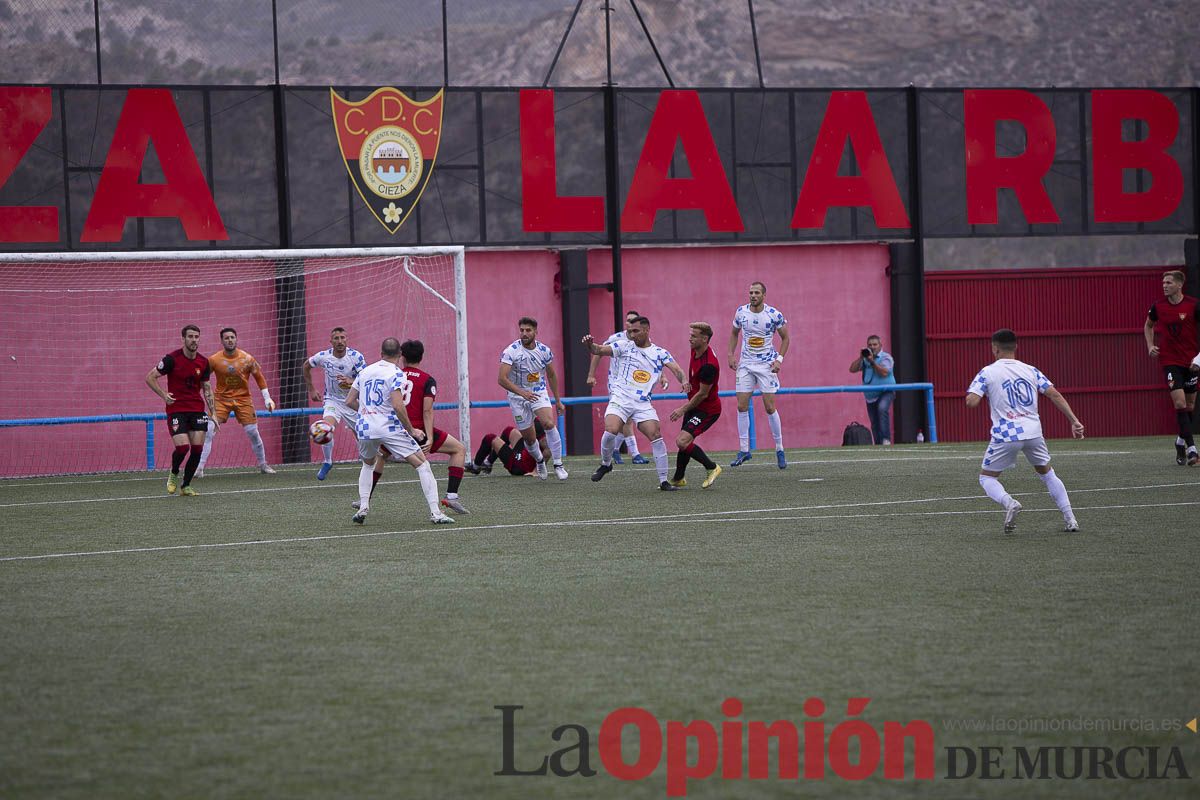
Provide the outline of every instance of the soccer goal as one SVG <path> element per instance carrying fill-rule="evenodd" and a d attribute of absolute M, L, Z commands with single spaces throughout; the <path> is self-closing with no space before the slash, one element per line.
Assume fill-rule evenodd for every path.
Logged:
<path fill-rule="evenodd" d="M 451 414 L 456 414 L 459 437 L 471 442 L 464 249 L 459 247 L 293 250 L 0 254 L 0 426 L 6 429 L 0 477 L 160 468 L 169 464 L 170 443 L 162 402 L 145 384 L 146 373 L 165 355 L 181 347 L 181 328 L 191 323 L 201 328 L 200 352 L 208 357 L 223 349 L 219 332 L 226 327 L 237 331 L 237 346 L 257 359 L 279 410 L 268 415 L 255 382 L 249 385 L 270 464 L 305 463 L 321 457 L 306 432 L 322 405 L 308 397 L 302 369 L 305 358 L 329 347 L 332 328 L 345 328 L 350 347 L 362 352 L 368 364 L 378 359 L 383 338 L 419 339 L 426 345 L 422 368 L 437 379 L 438 426 L 454 431 Z M 252 466 L 256 461 L 242 427 L 231 416 L 215 441 L 206 468 Z M 353 432 L 337 428 L 334 459 L 347 461 L 358 457 Z M 320 393 L 323 376 L 315 369 L 313 384 Z"/>

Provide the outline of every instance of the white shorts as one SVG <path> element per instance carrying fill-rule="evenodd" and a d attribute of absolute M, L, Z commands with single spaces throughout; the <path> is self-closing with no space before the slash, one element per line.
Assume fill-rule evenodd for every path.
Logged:
<path fill-rule="evenodd" d="M 393 460 L 403 460 L 422 449 L 415 439 L 404 430 L 389 433 L 382 438 L 364 439 L 358 439 L 358 447 L 360 456 L 364 462 L 373 461 L 379 452 L 380 445 L 385 445 L 391 454 Z"/>
<path fill-rule="evenodd" d="M 535 393 L 536 397 L 535 401 L 528 401 L 519 396 L 509 394 L 508 400 L 515 425 L 520 431 L 533 426 L 535 418 L 535 412 L 542 408 L 549 408 L 553 406 L 547 393 L 543 391 Z"/>
<path fill-rule="evenodd" d="M 343 403 L 327 398 L 324 402 L 323 417 L 331 417 L 336 420 L 340 420 L 352 431 L 354 430 L 358 420 L 358 414 Z"/>
<path fill-rule="evenodd" d="M 1006 442 L 990 442 L 982 461 L 981 470 L 1001 472 L 1016 465 L 1017 454 L 1023 452 L 1028 462 L 1034 466 L 1043 466 L 1049 463 L 1051 459 L 1044 438 L 1040 437 L 1020 441 Z"/>
<path fill-rule="evenodd" d="M 741 362 L 738 367 L 736 374 L 735 391 L 739 393 L 751 393 L 757 388 L 764 394 L 769 394 L 777 392 L 780 386 L 777 373 L 771 371 L 772 362 Z"/>
<path fill-rule="evenodd" d="M 646 402 L 634 404 L 611 399 L 605 410 L 605 416 L 614 415 L 620 418 L 623 423 L 631 421 L 636 424 L 645 421 L 659 421 L 658 415 L 650 402 Z"/>

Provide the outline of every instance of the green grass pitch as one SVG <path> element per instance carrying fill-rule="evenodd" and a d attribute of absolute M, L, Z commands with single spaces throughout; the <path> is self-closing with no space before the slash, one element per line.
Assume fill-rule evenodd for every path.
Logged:
<path fill-rule="evenodd" d="M 310 467 L 282 469 L 276 476 L 220 471 L 196 481 L 196 498 L 167 497 L 162 473 L 0 481 L 0 797 L 435 797 L 666 797 L 665 760 L 647 780 L 626 783 L 606 774 L 595 742 L 605 715 L 622 706 L 642 706 L 661 720 L 722 722 L 721 701 L 737 696 L 748 720 L 804 722 L 803 701 L 822 697 L 828 731 L 844 720 L 847 697 L 871 697 L 867 722 L 928 720 L 936 733 L 937 777 L 931 781 L 862 780 L 723 780 L 719 775 L 688 783 L 688 797 L 1195 797 L 1200 735 L 1164 725 L 1200 714 L 1197 506 L 1200 471 L 1177 467 L 1166 438 L 1051 441 L 1050 448 L 1083 529 L 1068 535 L 1040 481 L 1024 463 L 1003 480 L 1025 506 L 1015 535 L 1002 534 L 1002 514 L 976 483 L 982 444 L 792 450 L 784 472 L 766 450 L 701 491 L 702 469 L 693 463 L 686 490 L 658 492 L 652 467 L 619 466 L 598 485 L 589 481 L 594 459 L 569 458 L 570 480 L 466 476 L 461 496 L 473 513 L 452 526 L 430 526 L 411 467 L 390 464 L 365 527 L 351 524 L 357 467 L 342 464 L 321 484 Z M 1178 745 L 1193 780 L 946 780 L 946 746 Z M 515 734 L 516 767 L 530 769 L 559 747 L 550 732 L 570 722 L 589 730 L 592 778 L 495 776 L 503 764 L 499 705 L 520 705 Z M 996 721 L 1085 720 L 1126 727 L 1107 731 L 979 729 Z"/>

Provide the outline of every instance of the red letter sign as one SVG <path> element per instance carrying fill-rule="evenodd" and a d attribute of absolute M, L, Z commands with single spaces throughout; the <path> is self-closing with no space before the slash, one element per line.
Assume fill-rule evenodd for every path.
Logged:
<path fill-rule="evenodd" d="M 605 227 L 603 198 L 596 196 L 557 196 L 556 170 L 554 102 L 554 90 L 520 90 L 520 125 L 522 189 L 523 229 L 528 232 L 565 232 L 602 231 Z"/>
<path fill-rule="evenodd" d="M 742 231 L 744 226 L 722 165 L 697 93 L 693 90 L 666 90 L 660 95 L 632 181 L 621 220 L 622 230 L 642 233 L 652 230 L 656 213 L 663 209 L 699 209 L 703 211 L 709 230 L 716 232 Z M 692 178 L 669 178 L 668 174 L 677 142 L 681 143 Z"/>
<path fill-rule="evenodd" d="M 872 115 L 865 92 L 836 91 L 831 93 L 825 116 L 822 122 L 790 225 L 794 228 L 824 228 L 829 207 L 871 207 L 879 228 L 908 228 L 910 224 Z M 850 143 L 861 173 L 857 176 L 838 176 L 838 171 L 847 138 Z"/>
<path fill-rule="evenodd" d="M 1180 165 L 1165 151 L 1175 142 L 1180 126 L 1179 114 L 1174 104 L 1161 93 L 1149 90 L 1094 90 L 1092 96 L 1093 182 L 1095 222 L 1150 222 L 1170 216 L 1178 207 L 1183 197 L 1184 183 Z M 1123 171 L 1142 169 L 1150 173 L 1151 185 L 1142 192 L 1124 192 Z M 1137 119 L 1147 122 L 1148 134 L 1142 141 L 1125 141 L 1122 137 L 1123 121 L 1127 119 Z"/>
<path fill-rule="evenodd" d="M 47 87 L 2 87 L 0 91 L 0 188 L 10 178 L 20 161 L 49 121 L 52 114 L 51 90 Z M 57 208 L 50 206 L 0 207 L 0 242 L 56 242 L 59 238 Z"/>
<path fill-rule="evenodd" d="M 964 128 L 966 159 L 966 185 L 968 224 L 996 224 L 998 220 L 997 190 L 1011 187 L 1029 223 L 1056 223 L 1060 220 L 1042 183 L 1053 162 L 1055 150 L 1056 130 L 1050 110 L 1035 94 L 1021 90 L 965 90 L 964 95 Z M 1016 156 L 999 157 L 996 152 L 996 124 L 1002 120 L 1016 121 L 1026 129 L 1026 147 L 1024 152 Z"/>
<path fill-rule="evenodd" d="M 170 92 L 164 89 L 130 89 L 127 95 L 81 237 L 82 242 L 115 242 L 120 240 L 126 219 L 132 217 L 178 217 L 189 240 L 225 240 L 228 236 L 188 138 Z M 144 158 L 152 138 L 166 181 L 161 184 L 139 183 Z"/>

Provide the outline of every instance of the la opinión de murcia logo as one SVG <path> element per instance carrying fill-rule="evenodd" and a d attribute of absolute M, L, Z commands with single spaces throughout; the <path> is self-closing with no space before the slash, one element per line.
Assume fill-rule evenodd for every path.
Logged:
<path fill-rule="evenodd" d="M 846 719 L 833 725 L 823 720 L 827 706 L 821 698 L 807 698 L 802 707 L 805 720 L 743 720 L 743 702 L 731 696 L 720 705 L 721 720 L 662 721 L 644 707 L 619 707 L 605 716 L 595 737 L 585 724 L 560 724 L 548 734 L 554 743 L 552 752 L 516 753 L 517 716 L 523 705 L 495 705 L 501 716 L 502 764 L 493 775 L 512 777 L 596 777 L 592 753 L 599 756 L 599 768 L 621 781 L 645 781 L 665 764 L 666 796 L 686 797 L 690 782 L 718 777 L 725 780 L 863 780 L 881 775 L 886 780 L 931 780 L 935 778 L 935 740 L 933 727 L 925 720 L 870 722 L 861 718 L 871 698 L 848 698 L 845 708 Z M 946 780 L 980 779 L 1057 780 L 1140 780 L 1191 779 L 1178 746 L 1131 746 L 945 747 Z"/>
<path fill-rule="evenodd" d="M 878 774 L 882 763 L 883 778 L 891 780 L 934 778 L 934 730 L 928 721 L 882 722 L 882 732 L 864 719 L 855 719 L 866 710 L 871 698 L 850 698 L 845 706 L 848 719 L 831 726 L 818 718 L 826 713 L 826 703 L 819 698 L 808 698 L 802 708 L 808 719 L 798 724 L 789 720 L 763 721 L 734 719 L 743 715 L 742 701 L 731 696 L 720 705 L 723 720 L 661 721 L 651 712 L 639 707 L 621 707 L 608 714 L 601 724 L 596 742 L 601 766 L 609 775 L 624 781 L 641 781 L 657 771 L 665 756 L 667 796 L 687 796 L 688 782 L 718 775 L 725 780 L 800 779 L 821 780 L 830 772 L 843 780 L 860 781 Z M 598 771 L 592 767 L 591 733 L 585 725 L 570 723 L 556 727 L 549 736 L 562 745 L 538 761 L 535 756 L 518 761 L 515 742 L 516 717 L 521 705 L 496 705 L 502 720 L 502 768 L 493 774 L 500 776 L 594 777 Z M 621 740 L 628 727 L 637 733 L 637 745 L 627 755 Z M 906 768 L 906 752 L 911 752 L 911 774 Z M 777 753 L 772 771 L 771 749 Z"/>

